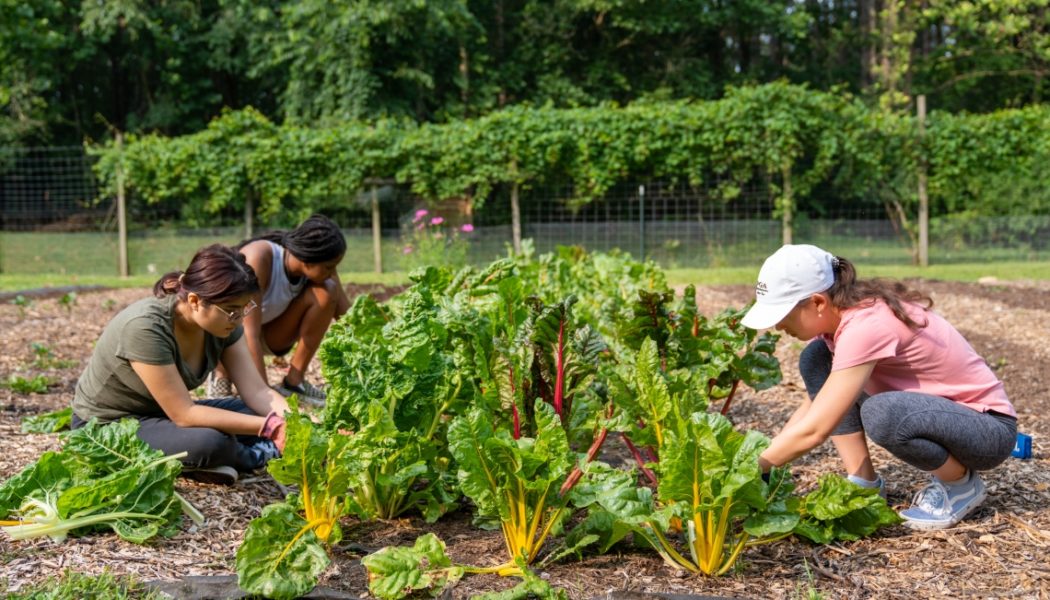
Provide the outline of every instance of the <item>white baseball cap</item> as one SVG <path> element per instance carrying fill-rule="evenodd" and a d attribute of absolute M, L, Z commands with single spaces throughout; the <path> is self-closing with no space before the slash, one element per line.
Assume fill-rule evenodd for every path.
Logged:
<path fill-rule="evenodd" d="M 756 302 L 741 321 L 744 326 L 754 329 L 764 329 L 774 327 L 800 302 L 813 294 L 826 291 L 834 284 L 834 266 L 837 261 L 833 255 L 813 245 L 784 245 L 765 261 L 759 273 L 756 288 Z"/>

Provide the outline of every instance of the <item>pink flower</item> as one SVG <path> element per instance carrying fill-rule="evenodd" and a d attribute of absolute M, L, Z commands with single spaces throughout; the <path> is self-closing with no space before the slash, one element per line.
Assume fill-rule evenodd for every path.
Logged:
<path fill-rule="evenodd" d="M 417 222 L 430 213 L 425 209 L 418 209 L 414 215 L 413 222 Z"/>
<path fill-rule="evenodd" d="M 464 233 L 469 233 L 474 231 L 474 227 L 472 224 L 468 223 L 466 224 L 465 224 L 461 227 L 461 231 L 466 232 Z"/>
<path fill-rule="evenodd" d="M 411 254 L 414 250 L 412 246 L 411 245 L 407 245 L 402 249 L 402 253 L 406 255 Z"/>
<path fill-rule="evenodd" d="M 415 226 L 416 230 L 422 230 L 425 226 L 426 225 L 425 222 L 420 222 Z"/>
<path fill-rule="evenodd" d="M 430 221 L 431 226 L 432 225 L 439 225 L 443 223 L 444 219 L 441 217 L 433 217 Z"/>

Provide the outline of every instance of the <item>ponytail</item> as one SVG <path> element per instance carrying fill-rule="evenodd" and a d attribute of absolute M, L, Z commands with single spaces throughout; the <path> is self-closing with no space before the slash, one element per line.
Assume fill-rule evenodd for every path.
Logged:
<path fill-rule="evenodd" d="M 909 288 L 899 281 L 878 278 L 858 281 L 854 264 L 841 257 L 835 257 L 833 264 L 835 282 L 827 291 L 833 305 L 838 308 L 843 309 L 858 306 L 870 306 L 878 300 L 884 301 L 898 319 L 913 329 L 924 328 L 927 322 L 918 323 L 908 315 L 903 304 L 910 303 L 919 305 L 928 311 L 933 305 L 933 300 L 926 294 Z"/>
<path fill-rule="evenodd" d="M 315 214 L 291 231 L 277 230 L 243 241 L 235 247 L 239 250 L 252 241 L 265 240 L 278 244 L 302 262 L 309 264 L 325 263 L 337 259 L 345 254 L 347 244 L 344 236 L 338 226 L 325 215 Z"/>
<path fill-rule="evenodd" d="M 165 274 L 153 285 L 153 295 L 158 298 L 162 298 L 168 295 L 175 294 L 179 292 L 184 275 L 184 271 L 174 271 Z"/>

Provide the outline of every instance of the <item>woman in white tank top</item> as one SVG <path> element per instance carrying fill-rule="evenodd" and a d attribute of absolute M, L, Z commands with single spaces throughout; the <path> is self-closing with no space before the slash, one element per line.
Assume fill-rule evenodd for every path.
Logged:
<path fill-rule="evenodd" d="M 254 299 L 261 309 L 249 315 L 244 322 L 245 336 L 249 350 L 262 376 L 266 379 L 264 356 L 267 352 L 281 357 L 294 346 L 287 374 L 274 388 L 286 396 L 296 393 L 304 401 L 321 405 L 326 397 L 323 388 L 310 383 L 304 378 L 307 367 L 316 353 L 329 326 L 349 309 L 349 302 L 336 270 L 346 251 L 345 238 L 336 224 L 323 215 L 314 215 L 291 231 L 275 231 L 241 243 L 238 248 L 257 275 L 261 290 Z M 232 391 L 223 373 L 219 371 L 209 385 L 209 395 L 230 395 Z"/>

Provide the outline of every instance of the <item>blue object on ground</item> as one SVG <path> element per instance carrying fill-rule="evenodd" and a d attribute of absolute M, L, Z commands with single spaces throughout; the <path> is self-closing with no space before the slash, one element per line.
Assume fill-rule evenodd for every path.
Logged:
<path fill-rule="evenodd" d="M 1018 433 L 1017 436 L 1014 449 L 1011 454 L 1014 457 L 1025 459 L 1031 458 L 1031 444 L 1032 440 L 1031 436 L 1023 433 Z"/>

